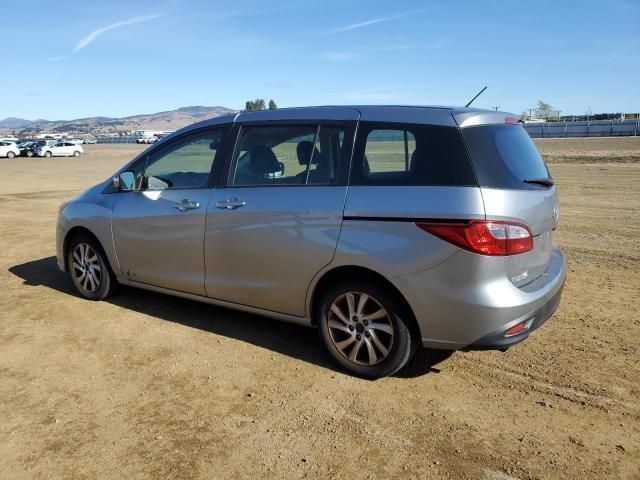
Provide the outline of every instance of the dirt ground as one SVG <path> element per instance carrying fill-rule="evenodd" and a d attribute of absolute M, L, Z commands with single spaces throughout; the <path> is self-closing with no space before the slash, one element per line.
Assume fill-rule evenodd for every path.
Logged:
<path fill-rule="evenodd" d="M 561 305 L 555 316 L 526 342 L 506 352 L 423 353 L 399 375 L 372 382 L 354 378 L 337 371 L 325 357 L 313 330 L 158 294 L 126 288 L 107 302 L 87 302 L 74 294 L 69 280 L 54 266 L 55 211 L 62 200 L 110 174 L 141 148 L 129 145 L 88 145 L 86 155 L 77 159 L 0 159 L 0 478 L 349 478 L 416 478 L 559 479 L 640 478 L 640 139 L 538 140 L 561 191 L 561 221 L 555 238 L 567 254 L 570 270 Z"/>

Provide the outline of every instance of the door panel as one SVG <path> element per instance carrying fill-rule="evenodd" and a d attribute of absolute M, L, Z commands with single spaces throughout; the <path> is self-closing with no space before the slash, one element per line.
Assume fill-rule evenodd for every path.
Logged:
<path fill-rule="evenodd" d="M 214 298 L 293 315 L 304 316 L 307 289 L 316 273 L 332 260 L 340 231 L 346 186 L 223 188 L 214 191 L 208 208 L 205 235 L 206 294 Z M 224 202 L 235 204 L 246 204 L 233 208 L 224 208 Z"/>
<path fill-rule="evenodd" d="M 237 144 L 227 163 L 226 186 L 215 190 L 208 208 L 205 232 L 206 291 L 209 297 L 301 317 L 306 316 L 306 293 L 315 275 L 333 259 L 339 235 L 347 190 L 346 179 L 350 160 L 355 123 L 327 123 L 307 121 L 294 124 L 276 123 L 241 125 L 237 136 Z"/>
<path fill-rule="evenodd" d="M 206 211 L 213 190 L 211 186 L 211 174 L 218 150 L 223 151 L 223 140 L 226 130 L 223 126 L 182 135 L 160 146 L 138 163 L 128 167 L 137 179 L 135 183 L 140 191 L 119 192 L 114 206 L 112 224 L 114 243 L 123 276 L 131 280 L 199 295 L 205 295 L 203 246 Z"/>
<path fill-rule="evenodd" d="M 204 295 L 204 260 L 202 248 L 207 204 L 211 195 L 212 189 L 176 189 L 139 192 L 122 192 L 117 194 L 113 216 L 113 229 L 114 243 L 123 275 L 130 280 L 195 294 Z"/>

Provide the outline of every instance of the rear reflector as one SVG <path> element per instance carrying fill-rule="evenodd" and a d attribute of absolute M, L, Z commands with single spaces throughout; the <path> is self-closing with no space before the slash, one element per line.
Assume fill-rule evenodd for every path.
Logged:
<path fill-rule="evenodd" d="M 475 220 L 464 223 L 447 223 L 415 222 L 419 228 L 461 248 L 480 254 L 494 256 L 512 255 L 527 252 L 533 249 L 533 241 L 531 231 L 524 225 L 510 222 L 492 221 L 480 221 Z"/>
<path fill-rule="evenodd" d="M 519 123 L 517 118 L 513 117 L 505 117 L 505 124 L 516 125 Z"/>
<path fill-rule="evenodd" d="M 510 328 L 504 333 L 504 337 L 509 337 L 525 331 L 525 322 L 521 322 Z"/>

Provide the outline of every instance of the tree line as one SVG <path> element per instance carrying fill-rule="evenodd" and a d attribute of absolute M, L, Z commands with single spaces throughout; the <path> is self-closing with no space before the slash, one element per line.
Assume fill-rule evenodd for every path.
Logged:
<path fill-rule="evenodd" d="M 560 117 L 560 110 L 558 110 L 550 104 L 542 100 L 538 100 L 537 107 L 529 110 L 529 112 L 523 111 L 520 118 L 523 121 L 529 120 L 530 118 L 534 118 L 547 120 L 552 117 Z"/>
<path fill-rule="evenodd" d="M 267 105 L 264 99 L 258 97 L 258 99 L 246 101 L 245 106 L 245 111 L 250 111 L 265 110 L 267 109 Z M 277 109 L 277 105 L 273 99 L 270 99 L 268 105 L 268 110 L 273 110 Z"/>

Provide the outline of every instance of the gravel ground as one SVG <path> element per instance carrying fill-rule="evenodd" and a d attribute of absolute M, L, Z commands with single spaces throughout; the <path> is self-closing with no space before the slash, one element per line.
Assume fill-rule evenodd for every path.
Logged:
<path fill-rule="evenodd" d="M 327 361 L 313 330 L 202 304 L 127 288 L 108 301 L 95 303 L 77 298 L 67 278 L 55 268 L 54 231 L 56 208 L 62 200 L 108 175 L 141 148 L 128 145 L 87 145 L 87 155 L 78 159 L 0 159 L 0 478 L 381 478 L 487 478 L 491 479 L 640 478 L 640 188 L 639 139 L 551 139 L 538 141 L 561 191 L 561 223 L 555 238 L 568 256 L 570 271 L 561 305 L 555 316 L 526 342 L 506 352 L 421 353 L 410 366 L 396 376 L 372 382 L 343 375 Z"/>

